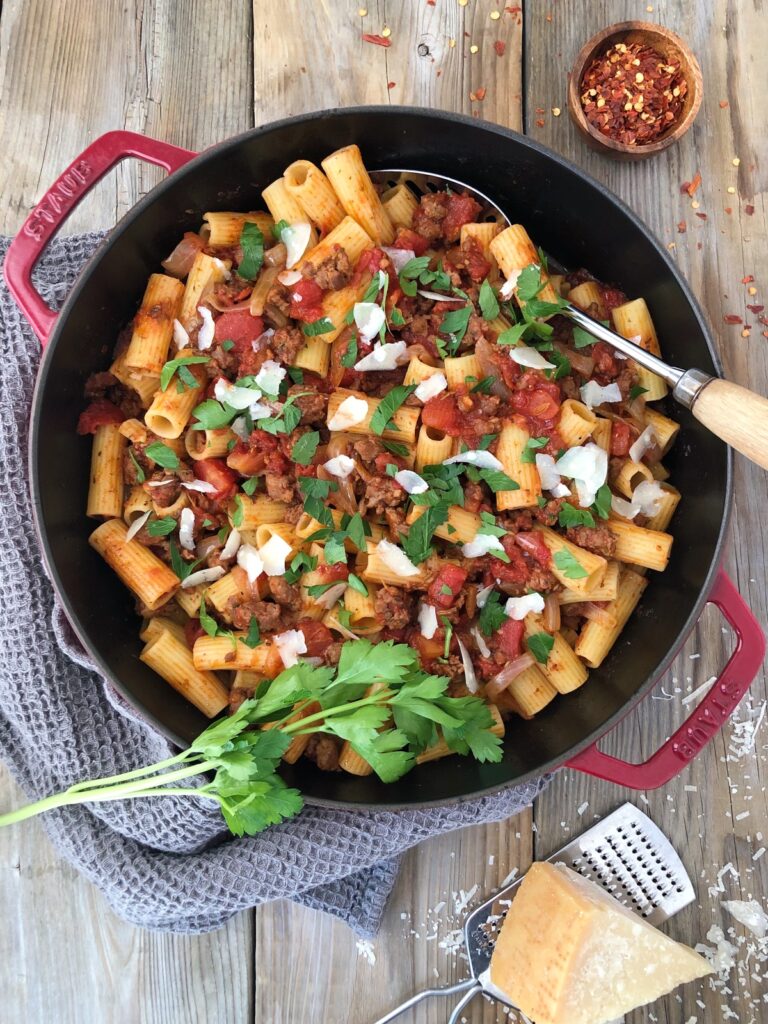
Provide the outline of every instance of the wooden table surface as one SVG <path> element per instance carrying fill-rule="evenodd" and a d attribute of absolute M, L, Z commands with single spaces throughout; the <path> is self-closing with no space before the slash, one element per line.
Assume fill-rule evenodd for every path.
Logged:
<path fill-rule="evenodd" d="M 591 0 L 529 0 L 504 7 L 500 0 L 369 0 L 367 12 L 353 0 L 37 0 L 4 0 L 0 24 L 0 231 L 11 233 L 66 163 L 101 132 L 125 127 L 195 149 L 279 117 L 319 108 L 368 103 L 412 104 L 456 110 L 521 130 L 577 162 L 625 199 L 668 246 L 710 315 L 728 377 L 768 393 L 768 343 L 765 326 L 745 305 L 766 302 L 768 138 L 765 97 L 768 24 L 762 0 Z M 689 769 L 662 790 L 639 795 L 563 770 L 534 808 L 505 823 L 472 829 L 424 844 L 406 856 L 379 938 L 361 949 L 346 927 L 325 916 L 284 902 L 241 914 L 220 931 L 199 938 L 152 934 L 121 923 L 94 889 L 54 855 L 37 821 L 0 833 L 0 971 L 3 1021 L 64 1024 L 218 1022 L 365 1024 L 424 984 L 448 984 L 466 972 L 451 935 L 462 919 L 453 912 L 462 890 L 473 893 L 469 906 L 484 900 L 515 868 L 520 872 L 629 797 L 650 813 L 672 838 L 696 884 L 699 900 L 668 925 L 670 934 L 691 944 L 704 939 L 712 924 L 729 927 L 720 899 L 764 899 L 768 893 L 768 808 L 764 780 L 768 730 L 758 717 L 767 696 L 763 676 L 738 714 Z M 705 100 L 696 126 L 675 149 L 649 162 L 620 166 L 588 151 L 565 113 L 566 70 L 585 39 L 604 25 L 629 18 L 657 21 L 683 34 L 699 56 L 705 80 Z M 656 692 L 605 741 L 605 748 L 637 761 L 649 754 L 691 710 L 682 699 L 716 672 L 727 656 L 731 636 L 710 609 Z M 727 558 L 728 570 L 762 622 L 767 623 L 764 531 L 768 476 L 737 458 L 734 514 Z M 764 1021 L 766 985 L 758 968 L 731 972 L 727 994 L 699 984 L 627 1018 L 681 1024 Z M 84 202 L 66 226 L 72 232 L 110 227 L 161 177 L 156 168 L 126 161 Z M 464 1013 L 474 1023 L 508 1019 L 490 1004 L 479 1000 Z M 4 772 L 0 777 L 0 807 L 13 806 L 23 798 Z M 446 1004 L 435 1003 L 412 1019 L 429 1024 L 447 1021 Z M 362 32 L 379 33 L 391 29 L 389 49 L 362 42 Z M 703 179 L 694 201 L 679 190 L 699 169 Z M 752 328 L 723 324 L 734 312 Z M 718 870 L 732 863 L 716 893 Z"/>

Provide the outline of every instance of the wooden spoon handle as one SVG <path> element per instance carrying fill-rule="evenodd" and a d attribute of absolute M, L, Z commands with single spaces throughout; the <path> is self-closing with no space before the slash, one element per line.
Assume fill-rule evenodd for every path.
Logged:
<path fill-rule="evenodd" d="M 705 386 L 696 399 L 692 409 L 693 415 L 711 431 L 732 447 L 763 468 L 768 470 L 768 399 L 732 382 L 719 379 L 714 379 Z"/>

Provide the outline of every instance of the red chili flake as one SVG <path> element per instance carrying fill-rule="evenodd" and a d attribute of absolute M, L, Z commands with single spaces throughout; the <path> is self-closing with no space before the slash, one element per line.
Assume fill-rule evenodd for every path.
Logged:
<path fill-rule="evenodd" d="M 750 284 L 754 282 L 754 276 L 752 275 L 746 275 L 741 279 L 741 283 L 744 284 Z"/>
<path fill-rule="evenodd" d="M 724 317 L 724 321 L 726 324 L 733 325 L 742 324 L 743 320 L 740 316 L 733 314 L 725 314 Z"/>
<path fill-rule="evenodd" d="M 475 96 L 478 101 L 482 101 L 486 98 L 487 91 L 486 87 L 481 87 L 476 90 Z"/>
<path fill-rule="evenodd" d="M 701 173 L 697 171 L 692 181 L 684 184 L 684 190 L 692 199 L 702 182 Z"/>
<path fill-rule="evenodd" d="M 705 213 L 700 212 L 696 212 L 696 216 L 700 219 L 703 220 L 707 220 L 709 216 Z"/>
<path fill-rule="evenodd" d="M 537 107 L 536 109 L 535 107 L 535 112 L 538 114 L 543 114 L 546 112 L 546 108 Z"/>
<path fill-rule="evenodd" d="M 729 101 L 727 100 L 720 100 L 719 103 L 720 108 L 723 109 L 727 108 L 729 105 Z"/>
<path fill-rule="evenodd" d="M 682 112 L 688 85 L 682 73 L 680 63 L 670 56 L 669 61 L 653 47 L 643 44 L 618 42 L 596 57 L 585 72 L 580 83 L 581 103 L 588 121 L 602 134 L 627 145 L 643 145 L 656 140 L 672 128 Z"/>
<path fill-rule="evenodd" d="M 686 220 L 681 220 L 677 225 L 677 229 L 678 233 L 685 233 L 687 229 Z"/>
<path fill-rule="evenodd" d="M 391 81 L 387 83 L 387 85 L 388 91 L 392 89 L 396 86 L 396 82 L 392 81 Z"/>
<path fill-rule="evenodd" d="M 762 313 L 765 307 L 762 305 L 748 304 L 747 307 L 748 310 L 755 315 Z"/>
<path fill-rule="evenodd" d="M 505 41 L 501 40 L 496 40 L 494 44 L 494 49 L 498 57 L 501 57 L 505 55 L 506 45 Z"/>
<path fill-rule="evenodd" d="M 383 47 L 391 47 L 391 39 L 377 34 L 364 33 L 362 36 L 363 41 Z"/>
<path fill-rule="evenodd" d="M 732 207 L 725 207 L 724 210 L 726 214 L 731 215 L 732 213 Z"/>
<path fill-rule="evenodd" d="M 535 123 L 537 127 L 544 127 L 545 123 L 544 119 L 537 119 Z"/>
<path fill-rule="evenodd" d="M 515 14 L 519 14 L 523 9 L 519 6 L 505 6 L 504 11 L 514 15 Z"/>
<path fill-rule="evenodd" d="M 750 216 L 754 215 L 755 209 L 754 205 L 748 204 L 745 207 L 745 213 Z"/>
<path fill-rule="evenodd" d="M 433 8 L 436 4 L 436 0 L 426 0 L 428 6 L 433 6 Z"/>

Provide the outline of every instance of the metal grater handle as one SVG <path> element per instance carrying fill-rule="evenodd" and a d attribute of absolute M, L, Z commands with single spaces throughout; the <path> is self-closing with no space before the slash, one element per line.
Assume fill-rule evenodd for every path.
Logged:
<path fill-rule="evenodd" d="M 460 1011 L 481 988 L 480 984 L 474 978 L 470 978 L 451 986 L 426 990 L 418 993 L 376 1021 L 375 1024 L 387 1024 L 424 1000 L 433 996 L 447 996 L 467 992 L 466 1002 L 463 998 L 453 1012 Z M 455 1020 L 452 1015 L 451 1021 Z"/>
<path fill-rule="evenodd" d="M 468 990 L 454 1008 L 449 1019 L 448 1024 L 458 1024 L 459 1016 L 464 1008 L 474 999 L 476 995 L 482 991 L 482 987 L 477 981 L 474 986 Z"/>

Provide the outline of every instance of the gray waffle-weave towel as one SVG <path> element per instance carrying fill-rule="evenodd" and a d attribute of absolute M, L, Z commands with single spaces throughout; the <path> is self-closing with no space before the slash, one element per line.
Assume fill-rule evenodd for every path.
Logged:
<path fill-rule="evenodd" d="M 153 929 L 193 933 L 218 927 L 240 910 L 281 897 L 337 915 L 365 938 L 375 934 L 396 876 L 400 854 L 425 838 L 480 822 L 503 820 L 530 804 L 546 783 L 546 779 L 490 797 L 428 811 L 332 811 L 308 806 L 300 816 L 255 837 L 231 838 L 212 802 L 159 798 L 69 808 L 47 813 L 43 822 L 56 849 L 101 889 L 112 908 L 127 921 Z M 36 545 L 27 478 L 28 417 L 39 354 L 39 344 L 4 286 L 0 291 L 0 485 L 2 491 L 0 525 L 0 634 L 3 650 L 17 652 L 0 664 L 0 755 L 30 798 L 41 798 L 81 780 L 125 771 L 171 756 L 168 743 L 126 706 L 103 679 L 93 671 L 56 602 Z M 73 280 L 100 241 L 99 234 L 60 239 L 51 245 L 37 269 L 37 286 L 50 304 L 59 306 Z M 0 239 L 0 257 L 4 257 L 8 241 Z"/>

